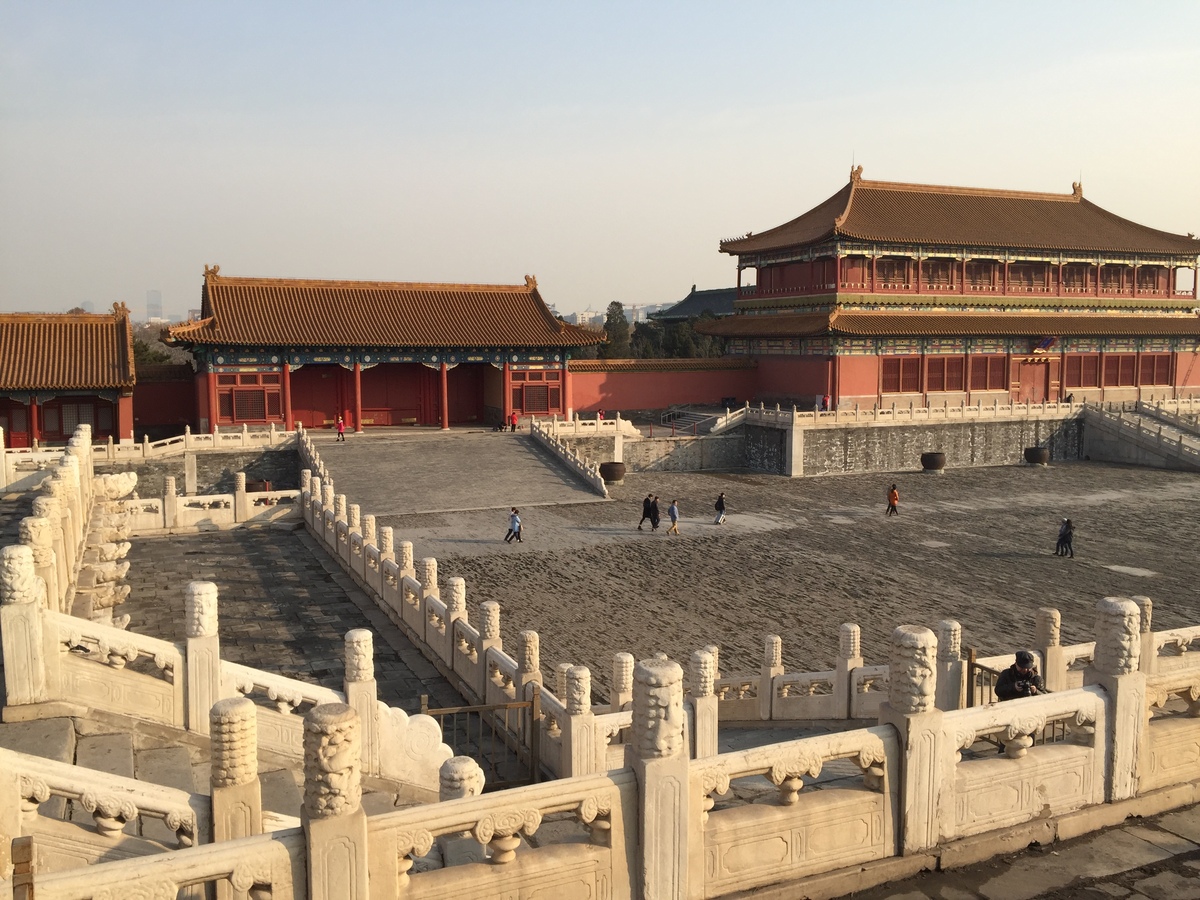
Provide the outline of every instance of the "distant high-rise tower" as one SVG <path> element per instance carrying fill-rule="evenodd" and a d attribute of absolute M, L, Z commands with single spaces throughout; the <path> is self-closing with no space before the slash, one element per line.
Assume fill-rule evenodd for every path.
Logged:
<path fill-rule="evenodd" d="M 161 291 L 157 290 L 148 290 L 146 293 L 146 316 L 147 320 L 151 320 L 162 319 L 163 313 Z"/>

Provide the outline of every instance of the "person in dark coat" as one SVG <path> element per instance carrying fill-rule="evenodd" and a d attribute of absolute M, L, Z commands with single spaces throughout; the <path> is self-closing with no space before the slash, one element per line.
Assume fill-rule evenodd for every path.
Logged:
<path fill-rule="evenodd" d="M 995 685 L 995 694 L 999 700 L 1005 701 L 1048 693 L 1043 679 L 1037 671 L 1035 656 L 1028 650 L 1022 650 L 1015 653 L 1015 663 L 1000 674 Z"/>
<path fill-rule="evenodd" d="M 1063 529 L 1060 535 L 1060 539 L 1062 543 L 1063 551 L 1060 555 L 1067 556 L 1074 559 L 1073 546 L 1074 527 L 1071 519 L 1066 519 L 1062 527 Z"/>
<path fill-rule="evenodd" d="M 637 530 L 643 530 L 642 525 L 647 519 L 652 520 L 652 509 L 653 495 L 648 493 L 643 502 L 643 508 L 642 517 L 637 526 Z"/>
<path fill-rule="evenodd" d="M 726 505 L 724 492 L 720 492 L 715 503 L 716 517 L 715 515 L 714 524 L 723 524 L 726 516 Z"/>
<path fill-rule="evenodd" d="M 1061 520 L 1060 528 L 1058 533 L 1056 547 L 1054 552 L 1056 556 L 1061 556 L 1065 555 L 1065 537 L 1069 520 L 1065 518 Z"/>
<path fill-rule="evenodd" d="M 657 531 L 659 526 L 661 517 L 658 502 L 658 497 L 656 494 L 651 501 L 650 512 L 650 518 L 652 527 L 652 531 Z"/>

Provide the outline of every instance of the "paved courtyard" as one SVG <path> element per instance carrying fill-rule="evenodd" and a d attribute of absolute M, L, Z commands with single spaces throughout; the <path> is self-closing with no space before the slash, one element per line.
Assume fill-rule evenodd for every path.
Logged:
<path fill-rule="evenodd" d="M 554 462 L 549 453 L 535 442 L 526 430 L 515 434 L 467 429 L 441 430 L 400 428 L 349 436 L 341 443 L 327 432 L 310 432 L 339 493 L 363 505 L 363 509 L 378 516 L 419 514 L 430 511 L 491 509 L 552 504 L 602 502 L 601 498 Z"/>
<path fill-rule="evenodd" d="M 886 638 L 898 623 L 934 625 L 942 618 L 957 618 L 964 627 L 964 645 L 975 645 L 984 656 L 1030 643 L 1036 608 L 1051 604 L 1062 611 L 1064 642 L 1091 641 L 1095 602 L 1103 596 L 1144 594 L 1153 598 L 1156 628 L 1200 623 L 1200 479 L 1195 474 L 1078 462 L 1041 469 L 1021 467 L 951 470 L 941 477 L 920 474 L 843 476 L 792 480 L 759 474 L 638 474 L 612 490 L 614 502 L 523 508 L 524 544 L 503 544 L 506 523 L 502 510 L 387 517 L 398 539 L 413 540 L 417 556 L 438 556 L 440 576 L 465 576 L 471 605 L 487 599 L 501 602 L 506 641 L 527 627 L 540 631 L 543 667 L 566 661 L 592 666 L 597 687 L 605 692 L 613 653 L 624 649 L 642 657 L 661 650 L 680 660 L 710 641 L 721 645 L 724 672 L 757 670 L 765 633 L 781 634 L 788 669 L 819 670 L 832 665 L 840 622 L 858 622 L 868 662 L 886 662 Z M 635 530 L 646 492 L 657 492 L 663 509 L 677 497 L 684 515 L 681 537 Z M 1077 526 L 1074 561 L 1052 555 L 1060 518 L 1071 517 Z M 900 516 L 884 518 L 885 490 L 894 479 L 900 489 Z M 726 491 L 730 510 L 726 525 L 712 525 L 713 499 Z M 373 511 L 369 494 L 360 498 L 365 512 Z"/>
<path fill-rule="evenodd" d="M 131 615 L 130 630 L 176 641 L 184 641 L 184 586 L 194 579 L 218 584 L 221 651 L 224 659 L 339 690 L 343 685 L 345 632 L 365 626 L 375 632 L 375 669 L 380 700 L 410 712 L 419 709 L 420 693 L 429 693 L 431 706 L 455 706 L 464 701 L 411 644 L 304 532 L 275 527 L 133 540 L 129 556 L 131 596 L 119 611 Z"/>

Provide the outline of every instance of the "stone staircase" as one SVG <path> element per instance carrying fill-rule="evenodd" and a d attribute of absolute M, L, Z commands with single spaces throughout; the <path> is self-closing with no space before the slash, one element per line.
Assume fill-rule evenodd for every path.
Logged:
<path fill-rule="evenodd" d="M 1178 416 L 1163 412 L 1147 404 L 1138 403 L 1136 411 L 1116 410 L 1090 405 L 1085 406 L 1085 436 L 1084 453 L 1090 459 L 1200 472 L 1200 437 L 1195 426 Z"/>

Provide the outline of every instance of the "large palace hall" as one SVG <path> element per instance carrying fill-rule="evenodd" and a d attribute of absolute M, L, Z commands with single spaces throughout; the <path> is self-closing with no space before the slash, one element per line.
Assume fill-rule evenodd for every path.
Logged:
<path fill-rule="evenodd" d="M 757 359 L 760 392 L 806 399 L 828 393 L 838 404 L 929 405 L 1023 401 L 1148 399 L 1200 395 L 1200 318 L 1196 315 L 1199 242 L 1194 236 L 1167 233 L 1122 218 L 1086 200 L 1078 183 L 1069 195 L 864 181 L 860 165 L 840 191 L 795 219 L 764 232 L 721 242 L 720 250 L 737 258 L 738 286 L 735 315 L 699 326 L 708 333 L 726 338 L 728 353 Z"/>

